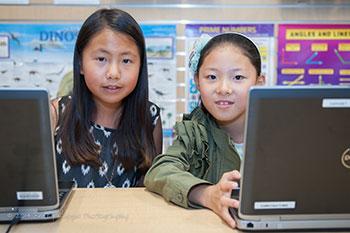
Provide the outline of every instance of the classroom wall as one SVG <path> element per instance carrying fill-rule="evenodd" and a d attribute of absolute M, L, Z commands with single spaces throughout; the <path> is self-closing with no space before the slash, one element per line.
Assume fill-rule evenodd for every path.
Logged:
<path fill-rule="evenodd" d="M 176 105 L 177 116 L 177 120 L 181 120 L 181 113 L 186 112 L 186 104 L 183 100 L 186 95 L 186 84 L 185 72 L 186 68 L 185 59 L 185 25 L 189 23 L 214 23 L 223 24 L 230 23 L 234 24 L 241 23 L 344 23 L 348 24 L 350 21 L 350 1 L 344 0 L 246 0 L 242 1 L 226 0 L 182 0 L 178 1 L 172 0 L 165 1 L 149 0 L 142 1 L 114 0 L 100 0 L 100 5 L 55 5 L 53 0 L 29 0 L 29 5 L 9 5 L 11 4 L 0 5 L 0 23 L 12 23 L 29 22 L 33 23 L 52 22 L 75 22 L 80 23 L 94 11 L 99 8 L 104 7 L 116 7 L 124 10 L 131 14 L 139 23 L 162 24 L 176 24 L 177 31 L 176 44 L 177 69 L 176 73 L 177 91 L 177 97 L 179 100 Z"/>

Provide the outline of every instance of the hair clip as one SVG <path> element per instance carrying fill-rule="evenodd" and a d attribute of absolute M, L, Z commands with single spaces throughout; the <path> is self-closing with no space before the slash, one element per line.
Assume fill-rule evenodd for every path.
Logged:
<path fill-rule="evenodd" d="M 193 48 L 190 54 L 189 61 L 189 68 L 192 74 L 193 75 L 195 75 L 197 73 L 197 69 L 200 56 L 200 54 L 202 50 L 211 38 L 208 34 L 202 34 L 194 43 Z"/>

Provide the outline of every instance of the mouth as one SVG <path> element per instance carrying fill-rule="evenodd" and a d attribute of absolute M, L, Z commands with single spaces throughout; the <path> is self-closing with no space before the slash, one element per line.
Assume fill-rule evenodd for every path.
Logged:
<path fill-rule="evenodd" d="M 109 86 L 103 86 L 103 88 L 109 91 L 115 91 L 119 89 L 120 89 L 122 88 L 117 86 L 111 85 L 107 85 Z"/>
<path fill-rule="evenodd" d="M 216 101 L 215 103 L 218 105 L 222 105 L 223 106 L 227 105 L 231 105 L 234 103 L 231 101 Z"/>
<path fill-rule="evenodd" d="M 215 101 L 215 103 L 219 110 L 220 109 L 224 109 L 222 110 L 229 109 L 234 103 L 235 102 L 224 100 L 218 100 L 220 101 Z"/>

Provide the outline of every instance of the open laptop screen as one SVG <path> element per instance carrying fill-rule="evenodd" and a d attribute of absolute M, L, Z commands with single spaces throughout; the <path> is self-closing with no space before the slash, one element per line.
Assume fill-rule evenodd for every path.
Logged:
<path fill-rule="evenodd" d="M 240 211 L 243 215 L 280 214 L 297 214 L 301 215 L 318 214 L 336 214 L 349 213 L 350 207 L 349 197 L 350 193 L 349 181 L 350 177 L 350 170 L 342 162 L 343 155 L 350 147 L 350 88 L 331 87 L 327 88 L 314 88 L 310 87 L 298 88 L 253 88 L 250 93 L 247 119 L 242 186 L 241 207 Z"/>
<path fill-rule="evenodd" d="M 5 210 L 11 208 L 34 207 L 38 208 L 57 207 L 58 202 L 57 189 L 54 155 L 50 122 L 48 93 L 44 90 L 25 90 L 19 92 L 15 90 L 5 89 L 0 89 L 0 154 L 1 158 L 0 167 L 0 185 L 2 190 L 0 193 L 0 210 Z"/>

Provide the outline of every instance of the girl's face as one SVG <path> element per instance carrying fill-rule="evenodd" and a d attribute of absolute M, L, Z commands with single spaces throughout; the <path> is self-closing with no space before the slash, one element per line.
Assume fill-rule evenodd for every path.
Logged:
<path fill-rule="evenodd" d="M 113 108 L 118 108 L 122 105 L 122 100 L 132 92 L 136 86 L 140 68 L 140 56 L 137 45 L 131 37 L 122 33 L 107 29 L 103 29 L 95 35 L 83 50 L 80 66 L 81 68 L 80 73 L 84 75 L 86 84 L 93 96 L 96 105 L 101 105 Z"/>
<path fill-rule="evenodd" d="M 224 44 L 215 48 L 205 57 L 197 75 L 194 77 L 197 89 L 200 91 L 202 103 L 208 111 L 216 120 L 219 125 L 224 125 L 237 122 L 243 123 L 245 115 L 246 105 L 249 88 L 255 85 L 264 85 L 264 76 L 257 77 L 255 68 L 250 61 L 239 49 L 232 45 Z"/>

